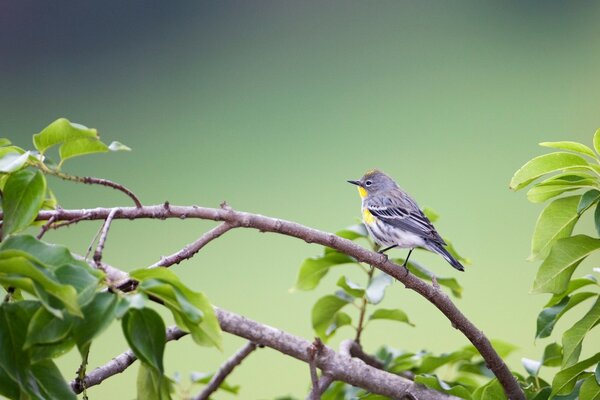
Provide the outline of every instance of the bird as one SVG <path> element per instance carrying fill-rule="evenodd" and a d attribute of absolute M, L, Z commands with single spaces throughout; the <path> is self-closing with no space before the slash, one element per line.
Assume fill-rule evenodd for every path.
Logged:
<path fill-rule="evenodd" d="M 451 266 L 460 271 L 464 271 L 464 266 L 445 249 L 446 244 L 433 225 L 417 204 L 406 192 L 402 190 L 394 180 L 380 170 L 375 169 L 367 172 L 358 180 L 346 181 L 357 186 L 362 202 L 362 218 L 369 234 L 376 244 L 384 248 L 378 252 L 383 253 L 395 247 L 410 249 L 403 265 L 405 269 L 414 248 L 423 248 L 438 254 L 446 260 Z"/>

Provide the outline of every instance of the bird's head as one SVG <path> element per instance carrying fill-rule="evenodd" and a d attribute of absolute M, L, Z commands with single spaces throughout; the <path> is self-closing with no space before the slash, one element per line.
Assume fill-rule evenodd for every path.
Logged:
<path fill-rule="evenodd" d="M 375 169 L 367 172 L 363 177 L 358 180 L 348 180 L 348 182 L 358 186 L 358 190 L 361 198 L 365 198 L 366 196 L 376 194 L 380 192 L 389 190 L 397 187 L 397 185 L 391 178 L 381 171 Z"/>

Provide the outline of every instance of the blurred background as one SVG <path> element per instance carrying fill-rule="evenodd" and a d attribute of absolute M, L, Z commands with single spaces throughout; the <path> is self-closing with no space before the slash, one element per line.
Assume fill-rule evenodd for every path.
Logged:
<path fill-rule="evenodd" d="M 345 182 L 360 177 L 365 170 L 376 167 L 388 172 L 421 204 L 439 212 L 438 230 L 473 261 L 464 274 L 454 270 L 440 258 L 420 252 L 416 258 L 441 276 L 456 276 L 465 288 L 457 306 L 491 338 L 500 338 L 520 347 L 509 360 L 512 369 L 523 372 L 520 357 L 539 358 L 547 342 L 534 343 L 535 318 L 547 297 L 528 294 L 538 265 L 526 262 L 532 230 L 541 206 L 528 203 L 524 194 L 508 191 L 509 178 L 526 160 L 543 153 L 538 141 L 573 140 L 589 144 L 600 123 L 597 100 L 600 89 L 600 43 L 598 31 L 599 2 L 465 2 L 409 1 L 397 2 L 247 1 L 189 2 L 129 1 L 79 2 L 0 2 L 0 135 L 31 149 L 31 136 L 60 116 L 98 129 L 104 141 L 119 140 L 134 149 L 131 153 L 101 154 L 68 161 L 66 171 L 112 179 L 130 188 L 148 205 L 164 202 L 215 207 L 224 200 L 237 209 L 291 220 L 332 232 L 358 222 L 360 202 L 355 188 Z M 205 292 L 216 305 L 311 340 L 310 309 L 318 297 L 332 291 L 341 272 L 354 276 L 356 267 L 344 266 L 333 271 L 314 292 L 290 292 L 302 259 L 320 254 L 321 248 L 291 238 L 241 229 L 229 233 L 174 270 L 194 289 Z M 445 351 L 457 349 L 468 342 L 428 303 L 396 282 L 381 306 L 403 308 L 417 327 L 378 321 L 369 326 L 362 341 L 370 353 L 384 343 L 399 349 Z M 197 238 L 214 224 L 193 220 L 115 222 L 103 257 L 126 271 L 147 266 Z M 270 399 L 288 394 L 303 398 L 310 383 L 308 366 L 264 348 L 251 356 L 228 380 L 242 386 L 239 399 Z M 188 338 L 167 345 L 166 364 L 170 375 L 179 375 L 184 392 L 197 393 L 199 387 L 189 388 L 190 371 L 212 371 L 244 342 L 226 334 L 224 353 L 195 346 Z M 106 188 L 50 180 L 63 208 L 129 205 L 127 197 Z M 48 233 L 45 238 L 84 253 L 101 223 L 91 222 Z M 88 391 L 92 398 L 134 398 L 136 366 Z M 90 368 L 98 366 L 127 348 L 117 323 L 92 345 Z M 65 376 L 73 377 L 79 361 L 75 351 L 58 360 Z M 354 333 L 344 327 L 331 345 Z M 231 395 L 218 393 L 215 399 L 231 399 Z M 397 249 L 391 256 L 405 256 Z"/>

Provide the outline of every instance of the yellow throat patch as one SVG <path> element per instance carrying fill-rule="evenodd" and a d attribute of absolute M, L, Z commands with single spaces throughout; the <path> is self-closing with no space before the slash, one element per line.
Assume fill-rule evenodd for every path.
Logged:
<path fill-rule="evenodd" d="M 363 211 L 363 221 L 367 224 L 372 224 L 375 222 L 375 218 L 367 208 L 364 208 Z"/>
<path fill-rule="evenodd" d="M 365 198 L 368 194 L 367 190 L 360 186 L 358 186 L 358 191 L 361 198 Z"/>

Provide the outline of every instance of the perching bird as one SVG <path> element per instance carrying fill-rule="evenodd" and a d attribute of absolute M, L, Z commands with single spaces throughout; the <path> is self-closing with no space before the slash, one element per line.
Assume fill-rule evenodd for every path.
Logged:
<path fill-rule="evenodd" d="M 362 202 L 362 219 L 371 237 L 376 243 L 384 248 L 381 253 L 395 247 L 410 249 L 403 265 L 405 267 L 413 250 L 418 247 L 427 249 L 440 255 L 457 270 L 464 271 L 463 265 L 457 260 L 444 248 L 446 244 L 437 232 L 432 224 L 413 199 L 398 186 L 394 180 L 379 170 L 368 171 L 360 180 L 349 180 L 348 182 L 357 185 Z"/>

